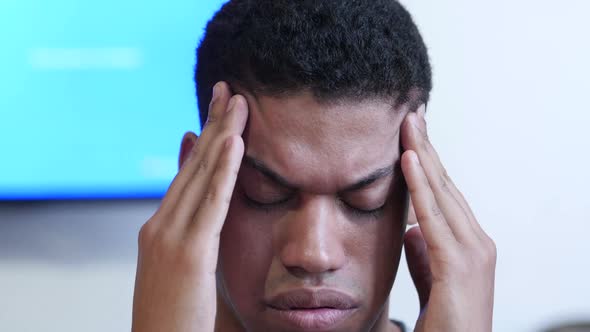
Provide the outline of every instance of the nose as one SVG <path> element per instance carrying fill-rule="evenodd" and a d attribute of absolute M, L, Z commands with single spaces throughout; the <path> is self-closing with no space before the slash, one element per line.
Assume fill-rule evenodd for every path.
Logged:
<path fill-rule="evenodd" d="M 339 227 L 335 209 L 329 199 L 316 198 L 302 201 L 298 209 L 292 211 L 287 218 L 281 225 L 280 235 L 280 259 L 284 267 L 291 273 L 299 277 L 312 274 L 319 274 L 338 270 L 345 264 L 346 256 L 343 245 L 342 232 Z"/>

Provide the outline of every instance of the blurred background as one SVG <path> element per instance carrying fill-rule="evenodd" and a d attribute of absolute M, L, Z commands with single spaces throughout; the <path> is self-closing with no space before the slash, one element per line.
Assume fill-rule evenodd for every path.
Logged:
<path fill-rule="evenodd" d="M 1 0 L 0 5 L 0 227 L 0 331 L 129 331 L 139 228 L 152 215 L 176 170 L 178 148 L 184 131 L 200 131 L 192 75 L 196 48 L 206 23 L 224 0 L 171 0 L 166 2 L 57 0 Z M 590 320 L 590 199 L 587 191 L 590 186 L 590 108 L 584 98 L 590 90 L 589 2 L 584 0 L 448 1 L 405 0 L 429 47 L 434 73 L 434 88 L 427 115 L 431 136 L 448 170 L 469 201 L 485 230 L 495 239 L 498 250 L 494 331 L 544 331 L 557 324 Z M 391 296 L 390 316 L 412 325 L 418 314 L 418 302 L 404 260 Z"/>

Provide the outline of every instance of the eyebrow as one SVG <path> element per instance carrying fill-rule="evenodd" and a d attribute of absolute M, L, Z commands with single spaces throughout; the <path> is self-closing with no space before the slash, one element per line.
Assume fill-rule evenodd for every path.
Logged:
<path fill-rule="evenodd" d="M 253 168 L 274 182 L 290 190 L 296 190 L 297 186 L 286 179 L 274 171 L 272 170 L 261 161 L 246 155 L 243 160 L 243 163 Z M 367 176 L 339 191 L 340 193 L 353 192 L 371 184 L 380 179 L 388 176 L 392 174 L 394 170 L 394 166 L 392 165 L 386 167 L 380 168 L 374 171 Z"/>

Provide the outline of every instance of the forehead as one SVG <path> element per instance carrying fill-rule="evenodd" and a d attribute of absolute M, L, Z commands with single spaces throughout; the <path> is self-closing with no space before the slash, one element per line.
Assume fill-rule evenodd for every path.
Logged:
<path fill-rule="evenodd" d="M 401 122 L 406 113 L 403 108 L 394 110 L 390 104 L 382 100 L 344 101 L 336 103 L 319 103 L 309 92 L 294 96 L 284 97 L 251 96 L 246 94 L 250 110 L 248 124 L 248 130 L 245 135 L 246 147 L 246 154 L 257 159 L 290 181 L 307 190 L 319 192 L 328 192 L 336 190 L 380 168 L 389 166 L 399 158 L 399 130 Z"/>

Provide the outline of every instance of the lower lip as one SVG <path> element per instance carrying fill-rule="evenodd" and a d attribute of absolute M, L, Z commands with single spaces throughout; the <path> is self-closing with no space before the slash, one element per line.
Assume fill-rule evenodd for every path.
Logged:
<path fill-rule="evenodd" d="M 354 311 L 354 309 L 335 309 L 327 308 L 291 310 L 280 310 L 271 308 L 272 312 L 281 320 L 289 325 L 289 326 L 305 330 L 309 329 L 314 330 L 329 330 L 336 327 L 351 315 Z"/>

